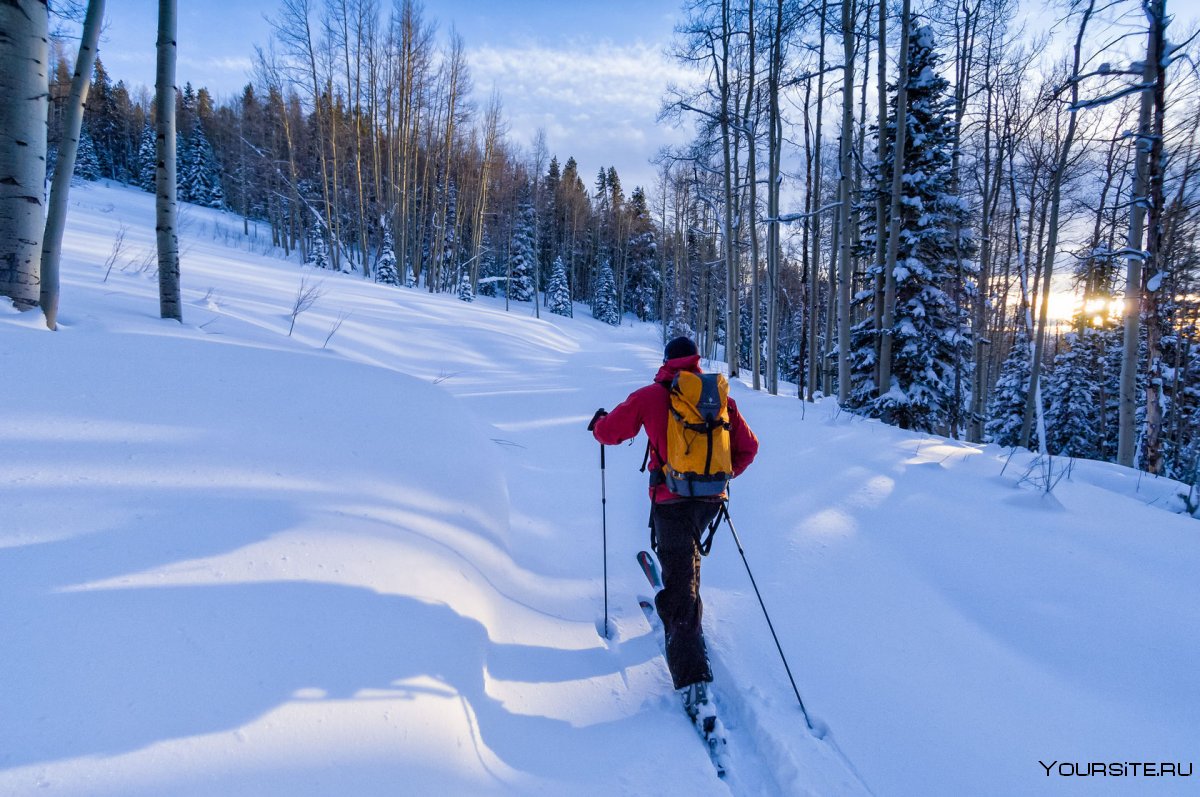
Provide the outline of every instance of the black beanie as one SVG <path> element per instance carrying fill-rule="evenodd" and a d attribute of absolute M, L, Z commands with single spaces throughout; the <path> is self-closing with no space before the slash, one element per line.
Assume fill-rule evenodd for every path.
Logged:
<path fill-rule="evenodd" d="M 667 361 L 679 358 L 698 354 L 698 350 L 696 345 L 692 340 L 685 336 L 681 336 L 670 341 L 666 346 L 664 352 L 664 361 Z"/>

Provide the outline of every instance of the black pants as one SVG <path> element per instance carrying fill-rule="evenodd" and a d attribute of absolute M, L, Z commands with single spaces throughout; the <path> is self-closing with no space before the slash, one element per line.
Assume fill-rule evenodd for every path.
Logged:
<path fill-rule="evenodd" d="M 698 544 L 699 537 L 715 516 L 721 505 L 716 501 L 684 500 L 676 502 L 655 504 L 651 513 L 651 520 L 657 540 L 664 587 L 656 596 L 656 607 L 664 626 L 667 662 L 676 690 L 700 681 L 713 681 L 701 625 L 703 607 L 699 592 L 701 557 Z"/>

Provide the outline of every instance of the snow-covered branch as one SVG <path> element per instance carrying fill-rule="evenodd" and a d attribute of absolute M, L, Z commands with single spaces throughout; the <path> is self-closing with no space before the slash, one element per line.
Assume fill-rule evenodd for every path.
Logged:
<path fill-rule="evenodd" d="M 781 214 L 777 217 L 772 218 L 768 217 L 763 219 L 763 223 L 772 223 L 776 222 L 785 223 L 792 223 L 804 220 L 841 207 L 842 203 L 839 201 L 824 206 L 814 211 L 803 213 L 799 213 Z"/>

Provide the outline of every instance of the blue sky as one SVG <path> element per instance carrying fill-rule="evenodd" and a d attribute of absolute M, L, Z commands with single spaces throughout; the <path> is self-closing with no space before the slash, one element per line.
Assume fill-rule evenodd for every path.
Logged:
<path fill-rule="evenodd" d="M 604 166 L 615 165 L 628 192 L 636 184 L 651 184 L 655 168 L 647 162 L 664 144 L 684 142 L 689 134 L 654 122 L 667 82 L 684 78 L 682 70 L 664 55 L 683 0 L 597 0 L 593 2 L 526 0 L 426 0 L 425 19 L 436 20 L 441 37 L 453 26 L 464 37 L 477 100 L 482 106 L 494 87 L 500 91 L 512 141 L 526 147 L 539 127 L 545 129 L 550 150 L 562 160 L 574 154 L 586 176 Z M 238 93 L 249 79 L 254 44 L 266 44 L 270 29 L 263 16 L 276 13 L 278 3 L 229 0 L 179 1 L 178 82 L 206 86 L 219 98 Z M 157 4 L 148 0 L 107 0 L 107 24 L 99 53 L 113 79 L 124 79 L 130 86 L 153 84 Z"/>

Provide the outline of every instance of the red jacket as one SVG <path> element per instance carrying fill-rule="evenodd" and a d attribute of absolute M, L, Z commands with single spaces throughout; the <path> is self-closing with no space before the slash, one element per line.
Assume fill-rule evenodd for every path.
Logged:
<path fill-rule="evenodd" d="M 652 384 L 638 389 L 625 400 L 596 422 L 593 431 L 594 438 L 604 445 L 616 445 L 634 438 L 643 427 L 650 441 L 649 467 L 652 473 L 663 467 L 658 452 L 665 452 L 667 447 L 667 425 L 671 394 L 666 389 L 679 371 L 701 372 L 698 354 L 668 361 L 660 368 Z M 730 421 L 730 440 L 733 475 L 738 476 L 749 466 L 756 456 L 759 446 L 757 438 L 740 414 L 734 401 L 731 397 L 728 401 Z M 650 491 L 652 500 L 656 502 L 681 499 L 663 484 L 651 484 Z"/>

